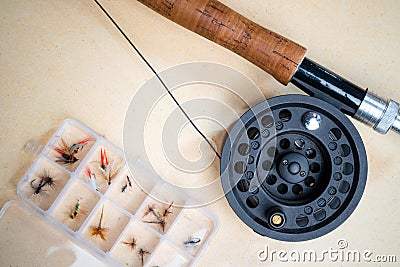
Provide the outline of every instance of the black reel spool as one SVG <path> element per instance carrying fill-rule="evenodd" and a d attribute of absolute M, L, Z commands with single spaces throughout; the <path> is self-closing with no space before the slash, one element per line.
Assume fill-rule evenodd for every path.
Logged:
<path fill-rule="evenodd" d="M 353 212 L 360 200 L 365 187 L 367 175 L 367 157 L 361 137 L 352 123 L 343 113 L 333 106 L 316 98 L 300 95 L 285 95 L 270 99 L 255 106 L 244 114 L 231 130 L 223 148 L 221 163 L 221 180 L 226 197 L 232 208 L 244 223 L 261 235 L 284 241 L 301 241 L 317 238 L 333 230 L 343 223 Z"/>

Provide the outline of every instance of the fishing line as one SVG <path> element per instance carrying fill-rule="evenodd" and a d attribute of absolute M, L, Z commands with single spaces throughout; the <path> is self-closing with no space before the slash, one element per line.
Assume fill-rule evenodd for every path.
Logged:
<path fill-rule="evenodd" d="M 221 157 L 216 149 L 206 137 L 194 123 L 174 96 L 163 80 L 159 75 L 158 73 L 139 50 L 133 43 L 125 33 L 119 26 L 116 22 L 104 8 L 97 0 L 94 0 L 94 1 L 108 18 L 109 18 L 114 25 L 123 36 L 130 45 L 144 62 L 154 74 L 160 82 L 166 91 L 181 111 L 190 123 L 194 128 L 202 137 L 212 149 L 215 153 L 218 158 L 221 159 Z"/>

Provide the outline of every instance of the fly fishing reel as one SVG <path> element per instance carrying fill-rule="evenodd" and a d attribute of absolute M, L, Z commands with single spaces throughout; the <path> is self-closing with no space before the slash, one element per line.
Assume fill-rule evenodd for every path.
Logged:
<path fill-rule="evenodd" d="M 231 130 L 223 148 L 221 163 L 221 179 L 226 197 L 232 208 L 242 221 L 261 235 L 284 241 L 299 241 L 317 238 L 335 229 L 347 219 L 354 210 L 360 200 L 365 187 L 367 175 L 367 161 L 365 149 L 360 136 L 355 127 L 345 115 L 332 105 L 312 97 L 300 95 L 286 95 L 273 98 L 257 105 L 246 112 Z"/>

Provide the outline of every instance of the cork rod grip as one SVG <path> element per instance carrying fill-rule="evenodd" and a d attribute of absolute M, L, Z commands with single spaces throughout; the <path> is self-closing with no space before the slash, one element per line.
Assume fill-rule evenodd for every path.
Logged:
<path fill-rule="evenodd" d="M 259 25 L 244 17 L 220 2 L 215 0 L 137 0 L 167 18 L 184 27 L 230 50 L 248 60 L 267 72 L 284 85 L 288 84 L 296 71 L 298 66 L 302 61 L 306 52 L 305 48 L 286 38 Z"/>

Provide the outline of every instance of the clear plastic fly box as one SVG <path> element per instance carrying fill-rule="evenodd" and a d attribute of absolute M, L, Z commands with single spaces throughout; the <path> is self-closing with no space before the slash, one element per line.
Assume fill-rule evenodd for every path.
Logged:
<path fill-rule="evenodd" d="M 102 264 L 112 266 L 193 266 L 209 244 L 219 227 L 218 218 L 204 208 L 181 208 L 173 203 L 194 203 L 187 196 L 171 187 L 146 167 L 138 163 L 137 167 L 146 184 L 139 186 L 131 175 L 124 161 L 123 151 L 77 120 L 66 119 L 37 157 L 19 184 L 16 192 L 23 201 L 9 201 L 3 208 L 0 214 L 0 229 L 2 238 L 0 253 L 4 266 L 101 266 Z M 158 202 L 154 196 L 161 196 L 168 201 Z M 29 204 L 30 208 L 22 202 Z"/>

